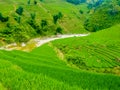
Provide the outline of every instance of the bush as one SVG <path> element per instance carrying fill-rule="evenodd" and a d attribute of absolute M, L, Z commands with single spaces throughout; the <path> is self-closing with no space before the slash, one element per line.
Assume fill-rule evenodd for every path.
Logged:
<path fill-rule="evenodd" d="M 29 20 L 28 23 L 35 31 L 37 34 L 42 34 L 42 32 L 39 25 L 38 26 L 34 20 Z"/>
<path fill-rule="evenodd" d="M 63 16 L 63 15 L 60 11 L 58 14 L 54 15 L 53 16 L 53 20 L 54 24 L 56 24 L 58 20 L 62 18 Z"/>
<path fill-rule="evenodd" d="M 19 6 L 17 10 L 16 8 L 16 13 L 20 15 L 24 14 L 23 13 L 23 7 Z"/>
<path fill-rule="evenodd" d="M 35 6 L 37 3 L 37 1 L 35 0 L 34 1 Z"/>
<path fill-rule="evenodd" d="M 30 4 L 30 0 L 28 0 L 27 4 L 28 2 L 28 6 Z"/>
<path fill-rule="evenodd" d="M 82 3 L 86 2 L 86 0 L 66 0 L 66 1 L 76 5 Z"/>
<path fill-rule="evenodd" d="M 110 6 L 103 6 L 101 7 L 97 9 L 96 9 L 95 13 L 90 16 L 84 23 L 84 26 L 86 30 L 93 32 L 107 28 L 111 27 L 111 26 L 119 23 L 120 19 L 120 7 L 119 7 L 116 9 L 115 10 L 115 6 L 111 8 Z"/>
<path fill-rule="evenodd" d="M 83 14 L 83 11 L 81 10 L 79 10 L 80 14 Z"/>
<path fill-rule="evenodd" d="M 58 33 L 62 34 L 63 29 L 61 27 L 57 27 L 56 31 L 56 35 Z"/>
<path fill-rule="evenodd" d="M 56 24 L 58 20 L 58 15 L 54 15 L 53 17 L 53 21 L 55 25 Z"/>
<path fill-rule="evenodd" d="M 41 20 L 41 26 L 43 29 L 46 25 L 47 27 L 48 22 L 45 20 Z"/>
<path fill-rule="evenodd" d="M 17 22 L 18 23 L 22 22 L 21 21 L 21 17 L 19 16 L 15 16 L 15 18 L 14 18 Z"/>
<path fill-rule="evenodd" d="M 36 16 L 36 14 L 34 13 L 29 14 L 31 15 L 31 19 L 34 20 L 35 20 Z"/>
<path fill-rule="evenodd" d="M 0 21 L 3 22 L 7 22 L 9 19 L 9 17 L 3 17 L 3 16 L 0 12 Z"/>

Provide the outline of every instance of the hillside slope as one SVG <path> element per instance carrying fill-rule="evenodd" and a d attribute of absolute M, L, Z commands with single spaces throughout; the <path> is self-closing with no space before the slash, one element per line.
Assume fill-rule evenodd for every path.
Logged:
<path fill-rule="evenodd" d="M 44 45 L 41 47 L 37 48 L 31 52 L 29 53 L 24 52 L 20 51 L 0 51 L 0 80 L 1 86 L 0 84 L 0 89 L 5 90 L 9 89 L 14 90 L 27 90 L 25 89 L 34 90 L 57 90 L 74 90 L 93 89 L 91 90 L 98 89 L 102 90 L 104 89 L 109 90 L 107 89 L 115 90 L 119 90 L 120 88 L 119 86 L 120 82 L 120 77 L 114 75 L 104 74 L 100 74 L 89 72 L 84 71 L 76 69 L 70 67 L 63 61 L 58 58 L 53 48 L 49 45 Z"/>
<path fill-rule="evenodd" d="M 120 75 L 120 41 L 120 29 L 119 31 L 120 25 L 116 25 L 108 29 L 100 31 L 96 33 L 91 34 L 90 36 L 78 38 L 72 38 L 60 40 L 54 41 L 53 44 L 54 47 L 58 48 L 64 56 L 66 61 L 71 65 L 75 65 L 77 67 L 81 69 L 87 70 L 95 72 L 104 73 L 111 73 L 115 74 Z"/>
<path fill-rule="evenodd" d="M 108 29 L 98 32 L 86 37 L 77 38 L 77 37 L 59 40 L 54 41 L 35 49 L 31 52 L 27 53 L 28 52 L 16 51 L 8 51 L 0 50 L 0 89 L 5 90 L 9 89 L 16 90 L 27 90 L 25 89 L 34 90 L 50 90 L 74 90 L 82 90 L 86 89 L 91 90 L 119 90 L 120 88 L 120 66 L 120 61 L 119 63 L 120 54 L 119 49 L 120 51 L 120 40 L 119 29 L 120 25 L 118 25 Z M 64 55 L 62 59 L 60 55 Z"/>
<path fill-rule="evenodd" d="M 59 33 L 82 33 L 86 32 L 83 26 L 83 22 L 85 17 L 85 14 L 80 14 L 79 11 L 81 7 L 83 8 L 85 12 L 87 12 L 87 8 L 86 5 L 78 5 L 78 6 L 70 4 L 63 0 L 50 0 L 52 1 L 46 0 L 45 1 L 35 0 L 37 1 L 35 4 L 34 0 L 30 0 L 30 3 L 28 2 L 29 0 L 23 0 L 25 1 L 19 0 L 1 0 L 0 3 L 0 8 L 2 8 L 0 11 L 0 41 L 3 42 L 11 43 L 12 42 L 25 42 L 29 40 L 34 37 L 42 36 L 46 36 L 53 35 Z M 67 7 L 64 7 L 65 6 Z"/>

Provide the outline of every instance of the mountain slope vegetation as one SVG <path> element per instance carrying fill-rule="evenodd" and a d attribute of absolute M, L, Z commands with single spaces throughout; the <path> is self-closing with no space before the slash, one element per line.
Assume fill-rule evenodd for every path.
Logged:
<path fill-rule="evenodd" d="M 93 31 L 92 32 L 111 27 L 111 26 L 116 24 L 119 23 L 120 17 L 120 7 L 119 5 L 120 1 L 118 0 L 110 1 L 112 0 L 81 0 L 83 1 L 75 0 L 27 0 L 23 1 L 19 0 L 5 0 L 0 2 L 0 7 L 2 8 L 0 11 L 0 39 L 1 43 L 0 44 L 11 43 L 15 42 L 19 43 L 28 41 L 32 38 L 37 37 L 49 36 L 58 34 L 71 33 L 85 33 L 89 31 Z M 81 2 L 77 4 L 78 5 L 69 3 L 69 2 L 76 2 Z"/>
<path fill-rule="evenodd" d="M 45 0 L 42 1 L 38 0 L 23 0 L 25 1 L 19 0 L 5 0 L 3 1 L 4 0 L 0 1 L 0 7 L 2 8 L 0 11 L 0 40 L 3 42 L 11 43 L 14 42 L 26 42 L 32 38 L 34 37 L 43 36 L 47 36 L 54 35 L 58 33 L 62 34 L 63 33 L 82 33 L 86 32 L 83 25 L 83 21 L 85 17 L 84 15 L 80 14 L 79 10 L 80 10 L 81 7 L 84 7 L 85 12 L 87 12 L 87 8 L 85 4 L 77 6 L 73 5 L 72 5 L 62 0 L 51 0 L 53 1 Z M 65 5 L 66 7 L 66 8 L 64 7 Z"/>
<path fill-rule="evenodd" d="M 28 48 L 32 50 L 28 52 L 16 50 L 9 51 L 0 49 L 0 90 L 120 90 L 120 29 L 119 31 L 120 25 L 120 0 L 16 0 L 0 0 L 0 46 L 4 46 L 7 43 L 18 43 L 26 42 L 33 38 L 40 37 L 48 37 L 52 35 L 64 34 L 85 33 L 93 32 L 88 35 L 90 36 L 82 37 L 75 37 L 64 39 L 56 40 L 45 44 L 39 47 L 33 49 L 35 43 L 32 41 L 30 41 L 34 43 L 28 43 L 28 47 L 26 46 L 22 48 Z"/>
<path fill-rule="evenodd" d="M 120 47 L 120 29 L 119 31 L 120 25 L 117 25 L 115 26 L 105 30 L 100 31 L 91 35 L 86 37 L 76 38 L 71 38 L 67 39 L 59 40 L 53 42 L 53 46 L 57 48 L 62 52 L 65 58 L 65 59 L 69 64 L 74 65 L 79 68 L 82 69 L 95 72 L 110 73 L 112 73 L 120 75 L 120 51 L 119 53 Z"/>
<path fill-rule="evenodd" d="M 120 23 L 119 20 L 120 22 L 120 7 L 119 3 L 120 1 L 119 0 L 115 0 L 113 1 L 109 1 L 111 2 L 104 3 L 95 9 L 93 14 L 91 14 L 89 18 L 86 20 L 84 25 L 86 30 L 92 31 L 93 32 L 107 28 L 108 28 L 119 23 Z"/>
<path fill-rule="evenodd" d="M 45 90 L 53 89 L 62 90 L 74 90 L 72 89 L 76 90 L 93 89 L 91 90 L 98 89 L 104 89 L 109 90 L 107 89 L 115 90 L 119 90 L 120 78 L 120 77 L 115 75 L 109 74 L 99 74 L 81 70 L 69 67 L 67 64 L 58 58 L 54 49 L 51 45 L 48 44 L 47 46 L 47 44 L 37 48 L 31 52 L 27 53 L 28 52 L 16 51 L 3 51 L 5 50 L 0 51 L 0 79 L 1 85 L 0 89 L 4 89 L 21 90 L 27 90 L 25 89 L 34 90 L 40 90 L 38 89 Z"/>

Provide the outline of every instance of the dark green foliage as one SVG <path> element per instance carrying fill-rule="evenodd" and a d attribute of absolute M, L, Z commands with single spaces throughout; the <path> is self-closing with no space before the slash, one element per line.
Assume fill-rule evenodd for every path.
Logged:
<path fill-rule="evenodd" d="M 8 28 L 4 29 L 4 30 L 0 32 L 1 33 L 4 35 L 8 35 L 12 33 L 11 29 Z"/>
<path fill-rule="evenodd" d="M 68 63 L 71 63 L 77 66 L 77 67 L 84 68 L 82 67 L 86 68 L 87 68 L 87 67 L 84 61 L 84 58 L 80 57 L 79 55 L 77 56 L 73 55 L 75 56 L 67 55 L 66 58 Z"/>
<path fill-rule="evenodd" d="M 36 14 L 34 13 L 29 14 L 31 15 L 31 19 L 35 20 Z"/>
<path fill-rule="evenodd" d="M 68 2 L 75 4 L 75 5 L 86 2 L 86 0 L 65 0 Z"/>
<path fill-rule="evenodd" d="M 38 26 L 34 20 L 29 20 L 28 23 L 34 30 L 35 28 L 35 32 L 38 34 L 42 34 L 42 32 L 39 25 Z"/>
<path fill-rule="evenodd" d="M 112 6 L 108 4 L 109 5 L 105 5 L 97 9 L 96 9 L 95 13 L 94 13 L 85 21 L 84 26 L 86 30 L 93 32 L 107 28 L 111 27 L 111 26 L 116 24 L 119 23 L 120 19 L 120 7 L 118 6 L 117 5 L 117 9 L 115 5 L 112 5 Z"/>
<path fill-rule="evenodd" d="M 28 39 L 27 35 L 25 31 L 23 31 L 23 28 L 14 26 L 14 27 L 11 28 L 12 33 L 11 34 L 10 36 L 14 38 L 15 42 L 24 42 L 28 41 Z"/>
<path fill-rule="evenodd" d="M 3 18 L 3 17 L 1 13 L 0 14 L 0 22 Z"/>
<path fill-rule="evenodd" d="M 90 0 L 92 1 L 88 1 L 90 2 L 86 4 L 89 4 L 87 6 L 89 9 L 94 8 L 96 8 L 102 4 L 105 0 Z"/>
<path fill-rule="evenodd" d="M 53 20 L 54 24 L 56 24 L 58 20 L 62 18 L 63 16 L 63 15 L 60 11 L 58 14 L 54 15 L 53 16 Z"/>
<path fill-rule="evenodd" d="M 42 2 L 45 0 L 40 0 Z"/>
<path fill-rule="evenodd" d="M 16 13 L 20 15 L 24 14 L 23 13 L 23 7 L 19 6 L 16 10 Z"/>
<path fill-rule="evenodd" d="M 85 13 L 81 10 L 79 10 L 80 14 L 81 14 Z"/>
<path fill-rule="evenodd" d="M 6 27 L 10 28 L 11 27 L 9 22 L 8 24 L 7 22 Z"/>
<path fill-rule="evenodd" d="M 53 17 L 53 21 L 55 25 L 56 24 L 59 18 L 58 19 L 58 15 L 54 15 Z"/>
<path fill-rule="evenodd" d="M 63 15 L 60 11 L 58 14 L 58 18 L 60 19 L 64 16 Z"/>
<path fill-rule="evenodd" d="M 3 17 L 2 13 L 0 13 L 0 21 L 3 22 L 7 22 L 9 19 L 9 17 Z"/>
<path fill-rule="evenodd" d="M 7 28 L 6 28 L 2 31 L 0 33 L 3 35 L 1 37 L 5 38 L 5 42 L 9 43 L 16 42 L 27 42 L 30 38 L 26 31 L 23 31 L 25 30 L 21 27 L 17 26 L 11 26 L 10 24 L 6 24 L 8 25 Z"/>
<path fill-rule="evenodd" d="M 21 17 L 19 16 L 15 16 L 15 18 L 14 18 L 17 22 L 18 23 L 22 22 L 21 21 Z"/>
<path fill-rule="evenodd" d="M 37 1 L 35 0 L 34 1 L 35 6 L 37 3 Z"/>
<path fill-rule="evenodd" d="M 62 34 L 63 29 L 61 27 L 57 27 L 56 31 L 56 35 L 58 33 Z"/>
<path fill-rule="evenodd" d="M 48 24 L 47 20 L 41 20 L 41 27 L 43 28 L 48 25 Z"/>
<path fill-rule="evenodd" d="M 32 0 L 28 0 L 27 4 L 28 3 L 29 6 L 31 1 Z"/>

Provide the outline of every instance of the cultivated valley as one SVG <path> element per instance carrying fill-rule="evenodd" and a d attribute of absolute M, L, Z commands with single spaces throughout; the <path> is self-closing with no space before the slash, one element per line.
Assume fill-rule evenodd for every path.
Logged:
<path fill-rule="evenodd" d="M 0 90 L 120 90 L 120 0 L 0 0 Z"/>

